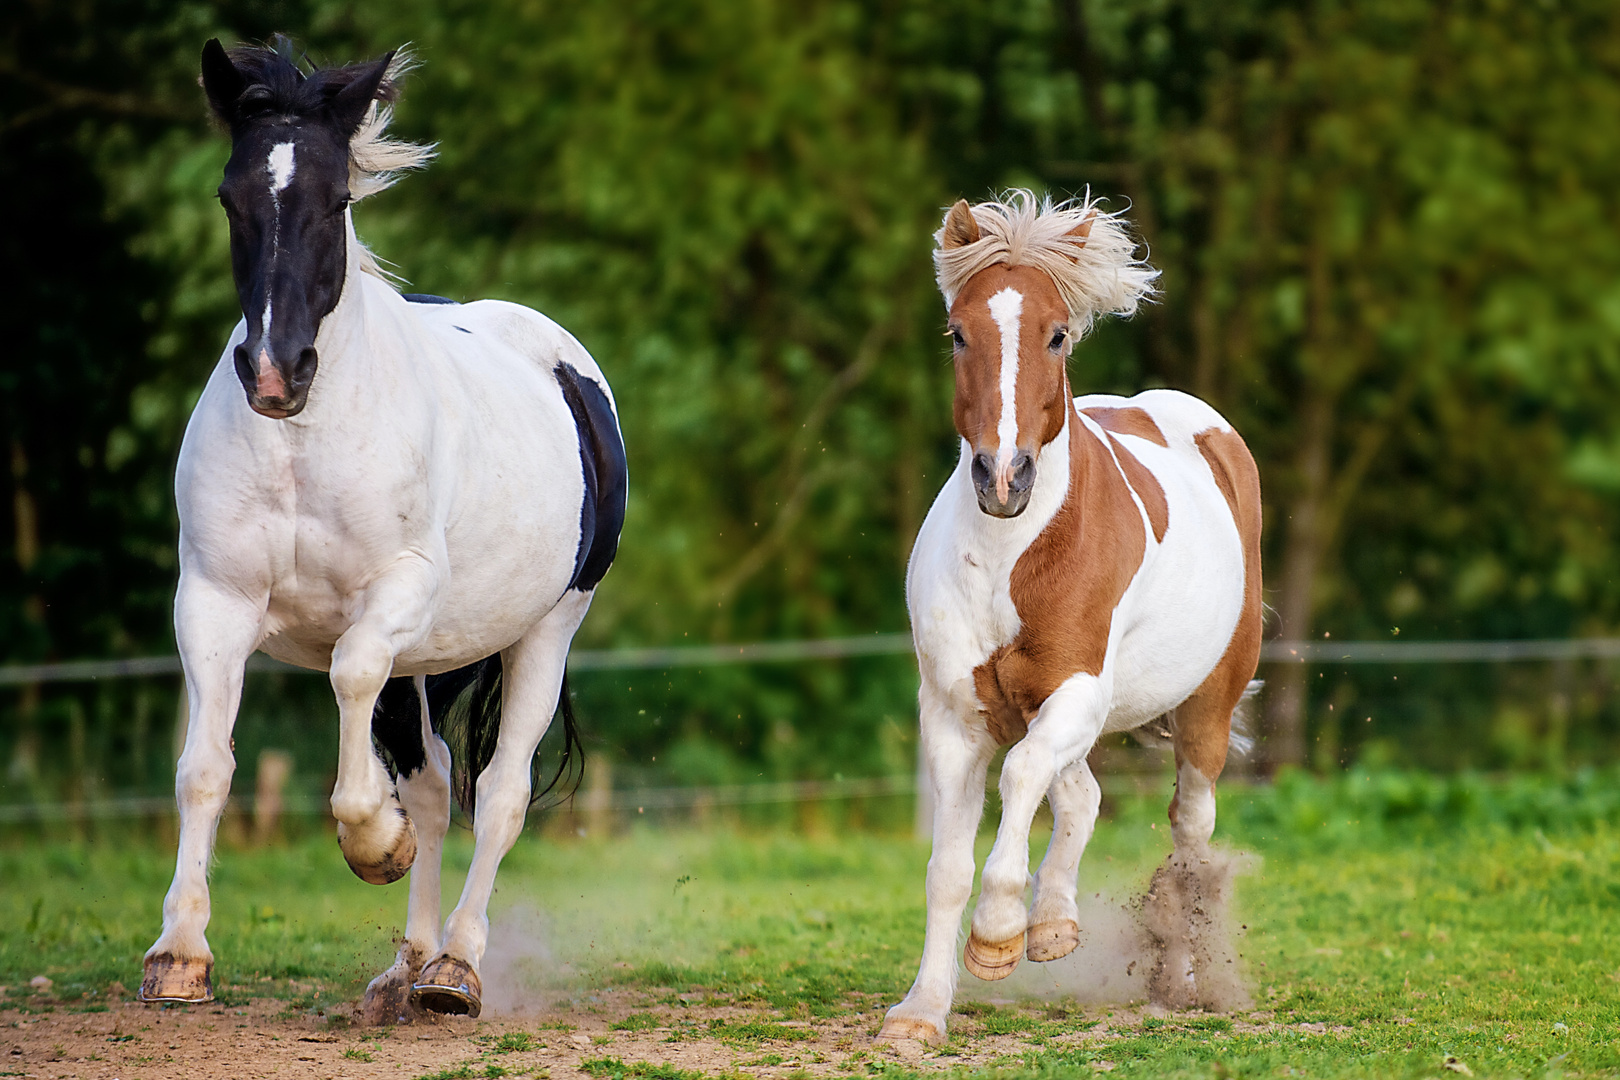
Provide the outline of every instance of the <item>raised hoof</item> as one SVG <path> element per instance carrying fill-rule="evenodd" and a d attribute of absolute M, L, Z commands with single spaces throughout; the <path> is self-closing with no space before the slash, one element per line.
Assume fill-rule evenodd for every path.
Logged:
<path fill-rule="evenodd" d="M 367 883 L 378 885 L 390 884 L 402 878 L 411 868 L 417 853 L 417 836 L 414 824 L 400 808 L 397 812 L 404 822 L 403 830 L 391 849 L 380 853 L 372 853 L 364 850 L 368 845 L 356 838 L 362 833 L 362 829 L 353 829 L 344 823 L 338 825 L 338 840 L 346 861 L 356 875 Z"/>
<path fill-rule="evenodd" d="M 1025 936 L 1021 934 L 998 943 L 984 942 L 975 935 L 970 934 L 964 953 L 964 962 L 969 972 L 984 981 L 998 981 L 1011 975 L 1023 957 Z"/>
<path fill-rule="evenodd" d="M 1026 956 L 1031 962 L 1047 962 L 1061 959 L 1075 950 L 1079 943 L 1079 926 L 1074 920 L 1062 920 L 1035 925 L 1029 929 Z"/>
<path fill-rule="evenodd" d="M 468 963 L 445 955 L 427 966 L 413 987 L 409 1003 L 425 1011 L 447 1015 L 463 1015 L 474 1019 L 481 1013 L 481 981 Z"/>
<path fill-rule="evenodd" d="M 931 1045 L 937 1045 L 945 1042 L 945 1032 L 929 1021 L 913 1018 L 891 1017 L 886 1019 L 875 1039 L 877 1043 L 891 1043 L 914 1040 Z"/>
<path fill-rule="evenodd" d="M 168 953 L 162 953 L 145 959 L 143 980 L 138 996 L 139 1000 L 146 1003 L 206 1003 L 214 1000 L 211 979 L 211 963 L 198 959 L 179 959 Z"/>

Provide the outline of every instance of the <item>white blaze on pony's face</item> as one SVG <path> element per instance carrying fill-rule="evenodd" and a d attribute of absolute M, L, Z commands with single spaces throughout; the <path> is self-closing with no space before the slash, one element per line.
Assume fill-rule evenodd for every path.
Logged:
<path fill-rule="evenodd" d="M 997 265 L 977 274 L 951 305 L 949 328 L 953 339 L 956 382 L 954 413 L 956 429 L 972 450 L 971 474 L 980 508 L 994 517 L 1018 517 L 1027 506 L 1042 448 L 1062 433 L 1071 406 L 1065 367 L 1071 344 L 1067 312 L 1056 286 L 1040 269 Z"/>

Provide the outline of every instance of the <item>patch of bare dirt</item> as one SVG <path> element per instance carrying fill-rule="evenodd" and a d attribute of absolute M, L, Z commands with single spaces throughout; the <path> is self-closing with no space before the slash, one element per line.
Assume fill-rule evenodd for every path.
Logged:
<path fill-rule="evenodd" d="M 153 1007 L 125 1001 L 98 1012 L 74 1011 L 70 1003 L 57 1003 L 46 1011 L 0 1010 L 0 1076 L 82 1080 L 217 1080 L 266 1077 L 360 1080 L 508 1076 L 567 1080 L 594 1075 L 585 1063 L 613 1058 L 633 1068 L 636 1063 L 667 1065 L 711 1076 L 724 1073 L 767 1077 L 864 1075 L 866 1062 L 898 1061 L 921 1070 L 997 1064 L 1040 1049 L 1091 1049 L 1096 1070 L 1108 1070 L 1108 1043 L 1141 1033 L 1148 1018 L 1174 1024 L 1175 1016 L 1156 1009 L 1076 1010 L 1055 1028 L 1038 1024 L 1058 1016 L 1044 1006 L 1030 1011 L 1031 1030 L 991 1034 L 980 1016 L 952 1016 L 952 1041 L 943 1051 L 914 1044 L 879 1045 L 872 1042 L 889 1001 L 852 993 L 847 1013 L 830 1018 L 785 1015 L 765 1007 L 733 1004 L 709 996 L 654 988 L 561 997 L 522 1016 L 477 1021 L 444 1017 L 381 1030 L 354 1025 L 352 1005 L 332 1007 L 324 1016 L 291 1012 L 287 1001 L 261 998 L 244 1005 Z M 1246 1020 L 1234 1018 L 1233 1033 L 1275 1030 L 1268 1014 L 1254 1013 Z M 1311 1034 L 1342 1037 L 1342 1029 L 1303 1024 Z M 595 1080 L 613 1072 L 597 1065 Z"/>

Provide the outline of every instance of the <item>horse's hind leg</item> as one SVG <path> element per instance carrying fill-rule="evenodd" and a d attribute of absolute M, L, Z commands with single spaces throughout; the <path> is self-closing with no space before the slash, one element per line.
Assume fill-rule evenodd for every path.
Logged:
<path fill-rule="evenodd" d="M 423 971 L 411 997 L 418 1007 L 435 1012 L 478 1016 L 483 1002 L 479 969 L 488 941 L 487 908 L 500 862 L 521 833 L 530 802 L 532 761 L 557 708 L 569 645 L 589 606 L 590 594 L 570 591 L 546 617 L 503 653 L 503 701 L 499 735 L 494 756 L 477 779 L 474 822 L 475 850 L 459 902 L 446 921 L 442 947 Z"/>
<path fill-rule="evenodd" d="M 411 1019 L 409 996 L 427 959 L 438 950 L 442 849 L 450 818 L 450 754 L 445 744 L 433 730 L 425 696 L 424 677 L 419 676 L 399 688 L 400 694 L 409 693 L 409 701 L 394 703 L 420 715 L 415 726 L 408 730 L 401 724 L 391 731 L 378 733 L 398 768 L 397 787 L 399 799 L 417 831 L 418 850 L 410 875 L 408 912 L 404 937 L 393 965 L 369 984 L 362 1003 L 362 1015 L 367 1024 L 391 1024 Z M 392 683 L 384 693 L 395 692 Z"/>
<path fill-rule="evenodd" d="M 1226 973 L 1211 972 L 1211 957 L 1225 952 L 1219 924 L 1229 886 L 1225 872 L 1211 859 L 1210 844 L 1216 821 L 1215 785 L 1226 759 L 1233 711 L 1241 700 L 1244 683 L 1220 678 L 1221 670 L 1176 710 L 1173 728 L 1177 772 L 1176 791 L 1169 808 L 1174 852 L 1155 874 L 1143 915 L 1161 953 L 1150 978 L 1150 995 L 1156 1003 L 1176 1010 L 1214 1005 L 1207 982 L 1210 975 L 1224 981 Z"/>
<path fill-rule="evenodd" d="M 265 609 L 191 574 L 183 574 L 176 600 L 176 636 L 185 674 L 189 711 L 184 748 L 177 765 L 176 786 L 180 825 L 175 877 L 163 905 L 163 933 L 145 955 L 140 999 L 149 1002 L 199 1002 L 212 1000 L 212 954 L 204 935 L 211 913 L 207 876 L 218 818 L 226 805 L 235 764 L 230 738 L 240 702 L 245 662 L 257 644 Z"/>
<path fill-rule="evenodd" d="M 1054 819 L 1054 830 L 1046 854 L 1037 872 L 1027 935 L 1026 956 L 1037 963 L 1059 959 L 1071 953 L 1079 944 L 1079 916 L 1076 902 L 1078 865 L 1095 828 L 1101 797 L 1100 787 L 1084 758 L 1065 769 L 1052 783 L 1047 796 Z"/>

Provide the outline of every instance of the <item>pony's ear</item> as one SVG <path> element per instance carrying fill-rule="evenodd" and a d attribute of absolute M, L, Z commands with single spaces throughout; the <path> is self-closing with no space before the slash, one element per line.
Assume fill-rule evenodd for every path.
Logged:
<path fill-rule="evenodd" d="M 1088 239 L 1097 215 L 1093 210 L 1077 225 L 1065 235 L 1076 239 L 1083 244 Z"/>
<path fill-rule="evenodd" d="M 365 118 L 372 102 L 376 99 L 380 87 L 396 52 L 392 50 L 379 60 L 364 66 L 348 84 L 342 87 L 331 101 L 332 117 L 346 136 L 352 135 Z"/>
<path fill-rule="evenodd" d="M 941 236 L 941 246 L 947 250 L 961 247 L 979 240 L 981 235 L 979 227 L 969 205 L 966 200 L 958 200 L 951 208 L 946 217 Z"/>
<path fill-rule="evenodd" d="M 247 80 L 236 68 L 218 39 L 214 37 L 205 43 L 201 56 L 201 82 L 213 112 L 226 124 L 234 124 L 237 103 L 247 85 Z"/>

